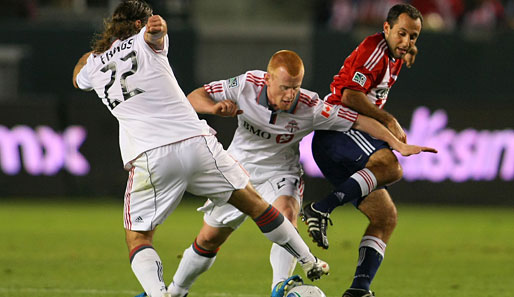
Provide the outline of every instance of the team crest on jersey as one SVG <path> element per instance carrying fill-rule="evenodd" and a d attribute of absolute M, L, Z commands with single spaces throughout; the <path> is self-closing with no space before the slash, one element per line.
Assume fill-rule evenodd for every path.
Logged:
<path fill-rule="evenodd" d="M 354 77 L 353 75 L 352 81 L 353 81 L 357 83 L 363 87 L 366 82 L 367 79 L 365 75 L 359 72 L 355 72 Z"/>
<path fill-rule="evenodd" d="M 234 78 L 230 78 L 228 81 L 228 86 L 229 88 L 233 88 L 238 86 L 238 78 L 236 77 L 232 77 Z"/>
<path fill-rule="evenodd" d="M 299 130 L 300 129 L 297 122 L 295 120 L 291 120 L 285 127 L 289 132 L 293 133 Z"/>

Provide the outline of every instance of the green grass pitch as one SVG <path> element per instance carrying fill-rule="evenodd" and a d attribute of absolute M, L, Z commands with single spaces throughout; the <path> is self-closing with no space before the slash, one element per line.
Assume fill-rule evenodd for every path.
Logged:
<path fill-rule="evenodd" d="M 49 199 L 27 200 L 1 198 L 0 203 L 0 217 L 4 222 L 0 232 L 2 243 L 0 250 L 0 296 L 16 297 L 103 296 L 133 296 L 143 291 L 129 267 L 122 226 L 122 204 L 114 202 L 112 198 L 104 199 L 111 202 L 88 201 L 85 197 L 81 202 Z M 437 297 L 442 296 L 463 297 L 514 296 L 514 208 L 470 207 L 439 207 L 399 205 L 399 224 L 388 246 L 385 258 L 372 286 L 378 297 Z M 250 297 L 269 296 L 271 275 L 268 259 L 270 244 L 249 219 L 222 247 L 214 266 L 197 281 L 190 292 L 189 297 Z M 331 274 L 323 279 L 315 282 L 329 297 L 341 296 L 351 282 L 357 259 L 357 248 L 367 220 L 351 206 L 345 206 L 335 211 L 332 216 L 335 225 L 328 230 L 331 247 L 327 252 L 315 247 L 306 234 L 305 225 L 300 221 L 299 231 L 308 242 L 314 253 L 331 264 Z M 158 230 L 154 244 L 163 259 L 166 282 L 170 282 L 183 250 L 190 245 L 201 225 L 202 216 L 194 209 L 203 202 L 194 197 L 178 208 Z"/>

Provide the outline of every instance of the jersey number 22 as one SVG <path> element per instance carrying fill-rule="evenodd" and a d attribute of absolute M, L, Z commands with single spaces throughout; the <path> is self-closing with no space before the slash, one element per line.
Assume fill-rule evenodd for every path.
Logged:
<path fill-rule="evenodd" d="M 130 76 L 136 73 L 138 69 L 138 65 L 135 51 L 131 51 L 130 53 L 120 59 L 123 61 L 131 60 L 132 65 L 131 69 L 125 72 L 121 75 L 120 82 L 123 94 L 123 100 L 125 101 L 129 99 L 134 96 L 144 92 L 145 91 L 138 88 L 129 91 L 126 80 L 128 76 Z M 109 108 L 112 110 L 119 104 L 123 101 L 116 99 L 110 98 L 108 92 L 114 83 L 116 78 L 116 62 L 111 62 L 103 67 L 101 70 L 103 72 L 111 71 L 110 81 L 105 85 L 104 90 L 105 99 Z"/>

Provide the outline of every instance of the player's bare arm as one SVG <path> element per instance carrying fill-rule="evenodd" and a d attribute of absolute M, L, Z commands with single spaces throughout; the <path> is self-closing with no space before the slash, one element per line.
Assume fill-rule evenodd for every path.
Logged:
<path fill-rule="evenodd" d="M 415 61 L 416 56 L 418 52 L 418 50 L 416 46 L 412 44 L 408 52 L 404 55 L 403 60 L 405 61 L 405 65 L 409 68 L 411 68 Z"/>
<path fill-rule="evenodd" d="M 157 15 L 152 15 L 148 20 L 146 26 L 146 30 L 144 38 L 147 43 L 155 50 L 162 50 L 164 46 L 164 38 L 167 33 L 167 24 L 165 20 L 161 16 Z"/>
<path fill-rule="evenodd" d="M 392 148 L 400 153 L 404 156 L 410 156 L 408 155 L 418 154 L 422 152 L 426 152 L 437 153 L 437 150 L 433 148 L 407 144 L 400 141 L 387 129 L 380 123 L 374 119 L 363 115 L 359 115 L 357 119 L 352 128 L 360 130 L 367 133 L 372 136 L 376 138 L 380 139 L 388 143 Z"/>
<path fill-rule="evenodd" d="M 92 52 L 87 52 L 79 59 L 73 71 L 73 84 L 75 88 L 79 88 L 76 82 L 76 78 L 82 68 L 86 65 L 87 61 L 88 58 L 91 53 Z"/>
<path fill-rule="evenodd" d="M 197 113 L 206 114 L 211 114 L 226 117 L 233 117 L 239 114 L 243 113 L 243 111 L 238 109 L 238 106 L 232 101 L 227 99 L 219 102 L 214 101 L 203 87 L 200 87 L 190 93 L 187 97 L 193 107 Z"/>
<path fill-rule="evenodd" d="M 344 105 L 356 111 L 360 114 L 362 114 L 377 120 L 387 127 L 393 134 L 396 138 L 405 143 L 407 142 L 406 135 L 396 118 L 389 113 L 379 108 L 375 105 L 370 102 L 366 95 L 362 92 L 349 89 L 345 89 L 341 100 Z"/>

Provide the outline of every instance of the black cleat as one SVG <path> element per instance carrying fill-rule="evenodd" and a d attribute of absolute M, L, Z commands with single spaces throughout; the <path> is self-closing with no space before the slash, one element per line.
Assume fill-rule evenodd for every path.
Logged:
<path fill-rule="evenodd" d="M 304 207 L 302 215 L 302 220 L 307 224 L 308 228 L 309 235 L 317 245 L 324 249 L 328 249 L 329 245 L 327 235 L 326 236 L 327 225 L 328 221 L 332 226 L 332 221 L 329 216 L 329 213 L 325 213 L 317 210 L 313 208 L 314 201 Z"/>
<path fill-rule="evenodd" d="M 350 288 L 343 293 L 342 297 L 375 297 L 374 292 L 370 291 L 371 290 L 358 289 Z"/>

